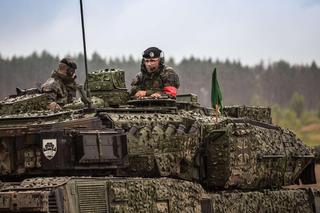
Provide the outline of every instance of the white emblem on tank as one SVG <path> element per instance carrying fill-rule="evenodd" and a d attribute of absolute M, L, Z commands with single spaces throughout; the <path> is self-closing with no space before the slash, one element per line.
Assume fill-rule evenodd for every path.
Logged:
<path fill-rule="evenodd" d="M 51 160 L 55 155 L 57 151 L 57 140 L 55 139 L 43 139 L 42 142 L 42 150 L 45 157 L 49 160 Z"/>

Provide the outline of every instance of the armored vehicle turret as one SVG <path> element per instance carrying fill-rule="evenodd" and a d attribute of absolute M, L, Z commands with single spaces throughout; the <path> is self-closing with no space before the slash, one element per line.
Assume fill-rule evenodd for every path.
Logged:
<path fill-rule="evenodd" d="M 222 115 L 216 115 L 212 109 L 201 106 L 194 94 L 179 95 L 174 99 L 169 97 L 130 99 L 125 84 L 124 71 L 116 69 L 105 69 L 92 72 L 88 77 L 88 87 L 92 95 L 90 108 L 80 101 L 65 105 L 62 110 L 55 112 L 46 110 L 48 99 L 45 94 L 38 93 L 17 95 L 6 98 L 0 102 L 0 212 L 166 212 L 315 212 L 318 207 L 319 191 L 315 189 L 286 189 L 285 186 L 300 183 L 308 184 L 315 183 L 315 175 L 314 171 L 315 157 L 312 149 L 304 144 L 292 131 L 272 124 L 271 111 L 269 107 L 239 106 L 224 107 Z"/>

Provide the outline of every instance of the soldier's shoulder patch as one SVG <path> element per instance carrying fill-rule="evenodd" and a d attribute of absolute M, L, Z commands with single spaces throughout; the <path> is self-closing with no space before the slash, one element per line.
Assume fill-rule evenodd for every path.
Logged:
<path fill-rule="evenodd" d="M 164 71 L 162 72 L 162 76 L 167 76 L 176 75 L 176 74 L 173 68 L 171 67 L 165 67 Z"/>
<path fill-rule="evenodd" d="M 179 79 L 178 75 L 177 75 L 172 67 L 165 67 L 165 68 L 162 74 L 161 73 L 161 77 L 163 81 L 165 86 L 173 86 L 177 88 L 179 88 Z"/>
<path fill-rule="evenodd" d="M 166 67 L 164 70 L 163 75 L 164 73 L 164 76 L 172 75 L 176 75 L 176 74 L 175 70 L 171 67 Z"/>

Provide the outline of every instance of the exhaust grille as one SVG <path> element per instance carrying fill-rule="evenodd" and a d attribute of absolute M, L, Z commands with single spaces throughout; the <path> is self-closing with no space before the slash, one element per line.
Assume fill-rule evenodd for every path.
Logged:
<path fill-rule="evenodd" d="M 92 212 L 99 213 L 106 213 L 108 212 L 106 190 L 107 190 L 106 185 L 104 182 L 99 183 L 95 182 L 77 182 L 78 199 L 79 203 L 79 211 L 82 213 Z"/>
<path fill-rule="evenodd" d="M 58 208 L 56 200 L 55 193 L 50 193 L 49 198 L 49 212 L 52 213 L 58 213 Z"/>

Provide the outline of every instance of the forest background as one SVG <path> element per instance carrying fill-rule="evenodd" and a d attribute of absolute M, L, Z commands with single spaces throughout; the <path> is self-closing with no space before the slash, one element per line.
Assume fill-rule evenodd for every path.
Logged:
<path fill-rule="evenodd" d="M 317 64 L 313 61 L 308 64 L 291 64 L 282 60 L 266 63 L 262 61 L 258 64 L 253 66 L 242 65 L 240 61 L 223 60 L 207 58 L 197 58 L 192 56 L 177 62 L 172 58 L 166 58 L 166 64 L 175 68 L 180 77 L 181 86 L 177 94 L 190 93 L 198 94 L 198 100 L 202 105 L 210 107 L 211 75 L 214 68 L 217 68 L 219 82 L 223 95 L 223 101 L 224 105 L 255 105 L 270 106 L 272 110 L 273 123 L 292 129 L 304 142 L 310 145 L 320 145 L 320 69 Z M 50 75 L 52 71 L 56 68 L 60 58 L 44 51 L 41 53 L 34 53 L 28 56 L 14 56 L 9 58 L 5 58 L 0 55 L 0 99 L 10 94 L 14 94 L 16 87 L 24 88 L 39 87 Z M 129 89 L 131 81 L 140 70 L 141 60 L 136 59 L 132 56 L 124 56 L 120 58 L 102 57 L 97 53 L 93 53 L 88 61 L 89 72 L 99 69 L 110 68 L 119 68 L 125 71 L 127 88 Z M 83 54 L 81 54 L 71 56 L 78 65 L 77 75 L 78 75 L 77 81 L 83 84 L 85 77 Z"/>

